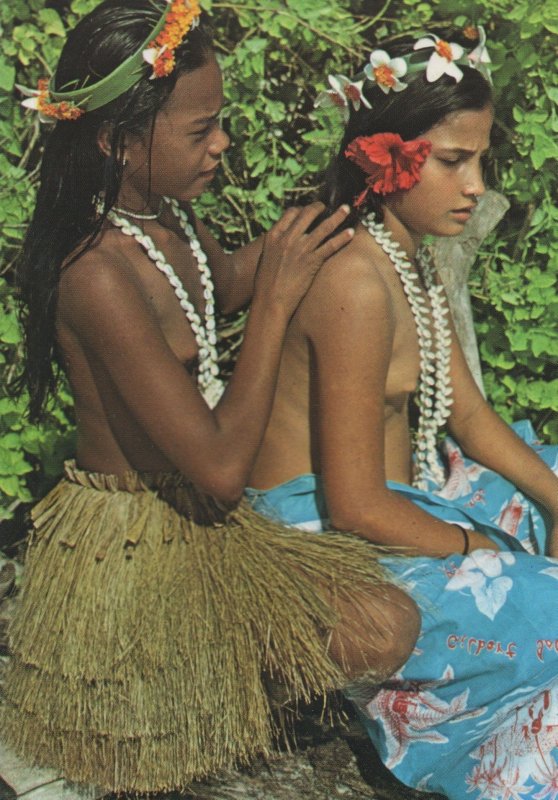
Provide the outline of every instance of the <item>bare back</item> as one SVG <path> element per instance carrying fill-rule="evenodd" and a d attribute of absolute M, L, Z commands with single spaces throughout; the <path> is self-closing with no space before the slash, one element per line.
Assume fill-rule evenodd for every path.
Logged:
<path fill-rule="evenodd" d="M 386 478 L 406 483 L 411 481 L 411 443 L 409 429 L 409 395 L 415 390 L 419 373 L 419 355 L 415 323 L 400 282 L 391 262 L 364 228 L 359 226 L 353 242 L 323 268 L 290 325 L 284 349 L 273 412 L 259 456 L 252 475 L 251 485 L 257 488 L 268 488 L 303 473 L 322 473 L 323 463 L 320 429 L 325 415 L 319 411 L 325 395 L 337 394 L 341 403 L 358 391 L 351 366 L 355 354 L 377 372 L 374 384 L 377 389 L 376 396 L 366 398 L 365 407 L 372 402 L 382 419 L 383 441 L 378 457 L 385 461 Z M 364 423 L 364 430 L 370 426 L 371 419 Z"/>

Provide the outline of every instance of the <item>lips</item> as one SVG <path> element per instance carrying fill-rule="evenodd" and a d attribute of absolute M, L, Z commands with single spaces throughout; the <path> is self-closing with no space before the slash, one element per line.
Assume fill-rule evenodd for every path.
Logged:
<path fill-rule="evenodd" d="M 212 177 L 215 175 L 218 168 L 219 164 L 216 164 L 212 169 L 205 171 L 204 171 L 200 173 L 200 177 L 207 178 Z"/>
<path fill-rule="evenodd" d="M 453 210 L 450 213 L 454 220 L 461 224 L 465 224 L 470 218 L 475 207 L 471 206 Z"/>

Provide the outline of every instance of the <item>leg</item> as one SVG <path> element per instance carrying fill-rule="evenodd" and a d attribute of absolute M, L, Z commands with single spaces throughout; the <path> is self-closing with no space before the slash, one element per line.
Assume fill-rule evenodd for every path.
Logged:
<path fill-rule="evenodd" d="M 405 663 L 413 651 L 420 629 L 420 614 L 414 601 L 404 592 L 394 585 L 384 584 L 372 589 L 356 590 L 351 598 L 336 599 L 335 604 L 341 618 L 331 637 L 329 650 L 332 657 L 342 667 L 348 678 L 354 678 L 365 673 L 377 683 L 389 677 Z"/>

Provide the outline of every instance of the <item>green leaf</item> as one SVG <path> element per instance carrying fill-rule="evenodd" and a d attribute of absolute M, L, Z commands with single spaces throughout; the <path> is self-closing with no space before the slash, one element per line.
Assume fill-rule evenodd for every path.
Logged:
<path fill-rule="evenodd" d="M 20 482 L 18 478 L 14 476 L 6 476 L 0 474 L 0 491 L 6 495 L 10 498 L 16 497 L 20 492 Z"/>
<path fill-rule="evenodd" d="M 6 92 L 11 92 L 14 87 L 16 70 L 12 64 L 8 64 L 5 60 L 0 58 L 0 89 Z"/>
<path fill-rule="evenodd" d="M 44 33 L 55 36 L 64 37 L 65 35 L 65 29 L 59 14 L 53 8 L 44 8 L 39 13 L 39 21 Z"/>

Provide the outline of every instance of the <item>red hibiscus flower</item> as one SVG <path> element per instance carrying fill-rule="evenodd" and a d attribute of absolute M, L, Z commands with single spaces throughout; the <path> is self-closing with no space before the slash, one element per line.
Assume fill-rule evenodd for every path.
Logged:
<path fill-rule="evenodd" d="M 420 169 L 433 147 L 429 141 L 418 139 L 404 142 L 398 134 L 388 133 L 379 133 L 368 137 L 358 137 L 350 143 L 345 151 L 345 156 L 358 165 L 366 174 L 366 188 L 355 200 L 355 206 L 360 206 L 364 201 L 368 192 L 384 195 L 400 190 L 408 190 L 420 180 Z"/>

